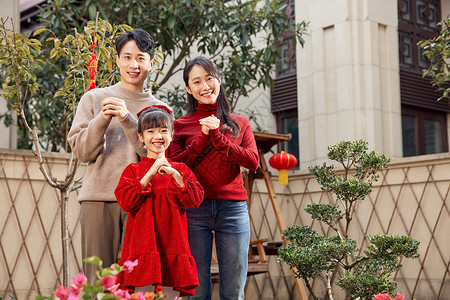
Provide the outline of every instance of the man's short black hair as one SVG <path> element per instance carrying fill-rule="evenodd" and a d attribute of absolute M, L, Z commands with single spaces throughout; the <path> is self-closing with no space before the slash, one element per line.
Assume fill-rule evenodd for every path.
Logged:
<path fill-rule="evenodd" d="M 136 44 L 140 51 L 148 53 L 152 59 L 154 58 L 155 48 L 154 42 L 152 38 L 148 32 L 140 28 L 136 28 L 117 37 L 115 41 L 116 51 L 117 49 L 117 55 L 121 56 L 119 55 L 124 45 L 129 41 L 134 40 Z"/>

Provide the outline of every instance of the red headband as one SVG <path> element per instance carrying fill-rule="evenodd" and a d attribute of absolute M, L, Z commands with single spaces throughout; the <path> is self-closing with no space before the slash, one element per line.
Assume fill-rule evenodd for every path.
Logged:
<path fill-rule="evenodd" d="M 172 113 L 172 110 L 168 107 L 164 105 L 154 105 L 146 107 L 137 113 L 137 117 L 139 118 L 140 114 L 144 111 L 150 108 L 154 107 L 159 108 L 164 110 L 170 114 Z"/>

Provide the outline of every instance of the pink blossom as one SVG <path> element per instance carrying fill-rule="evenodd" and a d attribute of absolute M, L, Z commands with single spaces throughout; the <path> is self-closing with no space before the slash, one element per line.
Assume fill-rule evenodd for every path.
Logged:
<path fill-rule="evenodd" d="M 87 278 L 84 274 L 80 272 L 81 273 L 79 273 L 74 277 L 73 278 L 73 283 L 77 285 L 78 286 L 82 286 L 82 285 L 87 283 Z"/>
<path fill-rule="evenodd" d="M 72 284 L 68 287 L 69 292 L 70 290 L 71 295 L 78 296 L 81 291 L 84 288 L 76 286 Z"/>
<path fill-rule="evenodd" d="M 404 300 L 404 295 L 403 295 L 399 293 L 397 293 L 396 296 L 396 298 L 394 299 L 399 300 Z"/>
<path fill-rule="evenodd" d="M 68 288 L 71 293 L 72 294 L 76 296 L 80 293 L 83 288 L 83 284 L 86 284 L 87 282 L 87 277 L 83 274 L 80 271 L 74 278 L 73 276 L 73 281 L 71 285 Z"/>
<path fill-rule="evenodd" d="M 375 295 L 375 299 L 378 300 L 390 300 L 389 294 L 385 293 L 384 294 L 378 293 L 380 294 Z"/>
<path fill-rule="evenodd" d="M 136 293 L 137 297 L 137 300 L 145 300 L 145 298 L 142 292 L 140 291 Z"/>
<path fill-rule="evenodd" d="M 68 300 L 79 300 L 79 298 L 78 297 L 74 295 L 70 295 L 67 299 Z"/>
<path fill-rule="evenodd" d="M 55 296 L 61 300 L 68 300 L 70 295 L 70 293 L 63 285 L 59 285 L 57 290 L 58 291 L 54 292 Z"/>
<path fill-rule="evenodd" d="M 129 292 L 125 290 L 119 289 L 115 291 L 111 291 L 111 294 L 118 297 L 123 300 L 125 300 L 129 298 L 130 296 Z"/>
<path fill-rule="evenodd" d="M 111 289 L 114 285 L 116 281 L 116 276 L 110 275 L 109 276 L 103 277 L 100 282 L 105 290 L 111 290 Z"/>
<path fill-rule="evenodd" d="M 138 261 L 136 258 L 136 260 L 132 262 L 133 261 L 128 260 L 124 262 L 123 266 L 125 267 L 125 272 L 128 273 L 132 272 L 135 266 L 136 267 L 138 265 Z"/>

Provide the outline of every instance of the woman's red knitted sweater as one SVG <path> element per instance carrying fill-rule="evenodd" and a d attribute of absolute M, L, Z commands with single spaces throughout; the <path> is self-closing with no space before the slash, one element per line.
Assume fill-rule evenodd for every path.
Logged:
<path fill-rule="evenodd" d="M 234 139 L 229 131 L 221 132 L 222 123 L 218 129 L 210 131 L 209 135 L 204 134 L 201 130 L 201 126 L 199 120 L 213 114 L 216 116 L 217 104 L 209 105 L 198 104 L 196 111 L 192 114 L 177 119 L 174 123 L 174 137 L 168 152 L 169 157 L 176 161 L 184 162 L 187 166 L 191 168 L 204 189 L 205 193 L 205 198 L 209 199 L 228 200 L 247 200 L 247 193 L 243 185 L 243 181 L 240 168 L 241 166 L 252 170 L 256 170 L 259 164 L 259 158 L 255 140 L 251 126 L 247 118 L 231 113 L 231 117 L 235 119 L 240 127 L 240 135 Z M 202 156 L 206 151 L 206 155 Z"/>

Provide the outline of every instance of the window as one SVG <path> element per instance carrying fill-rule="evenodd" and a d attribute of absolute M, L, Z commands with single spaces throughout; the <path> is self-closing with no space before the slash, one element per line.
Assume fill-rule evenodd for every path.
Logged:
<path fill-rule="evenodd" d="M 422 53 L 422 48 L 416 44 L 421 40 L 429 39 L 439 35 L 440 30 L 437 24 L 441 19 L 440 6 L 440 0 L 398 0 L 398 18 L 399 40 L 400 68 L 420 74 L 422 69 L 427 67 L 428 63 Z"/>
<path fill-rule="evenodd" d="M 422 78 L 422 70 L 428 66 L 428 62 L 422 54 L 422 49 L 417 45 L 418 41 L 432 38 L 440 34 L 440 29 L 437 25 L 441 17 L 440 0 L 398 0 L 398 22 L 400 77 L 400 85 L 402 113 L 403 156 L 410 156 L 446 152 L 448 151 L 446 116 L 450 111 L 449 101 L 436 101 L 441 95 L 433 88 L 430 78 Z"/>
<path fill-rule="evenodd" d="M 276 77 L 274 80 L 274 87 L 271 93 L 271 112 L 275 114 L 277 122 L 277 133 L 291 134 L 292 138 L 289 142 L 279 145 L 279 150 L 283 150 L 293 155 L 299 160 L 299 136 L 298 132 L 297 93 L 296 58 L 296 52 L 293 43 L 293 39 L 295 35 L 294 31 L 283 33 L 283 41 L 281 45 L 281 58 L 276 70 Z M 295 21 L 295 0 L 286 0 L 287 4 L 286 14 L 288 15 L 290 20 Z M 298 165 L 293 169 L 300 169 Z"/>
<path fill-rule="evenodd" d="M 404 106 L 402 109 L 402 123 L 403 145 L 403 156 L 405 157 L 418 155 L 439 153 L 448 151 L 448 147 L 446 125 L 446 113 L 441 113 L 431 110 L 419 109 L 409 106 Z"/>
<path fill-rule="evenodd" d="M 283 150 L 295 156 L 299 162 L 299 143 L 298 120 L 298 116 L 297 109 L 294 110 L 290 110 L 282 112 L 277 115 L 277 132 L 285 134 L 291 134 L 292 138 L 289 142 L 279 145 L 280 151 Z M 298 164 L 293 170 L 299 170 L 299 164 Z"/>

